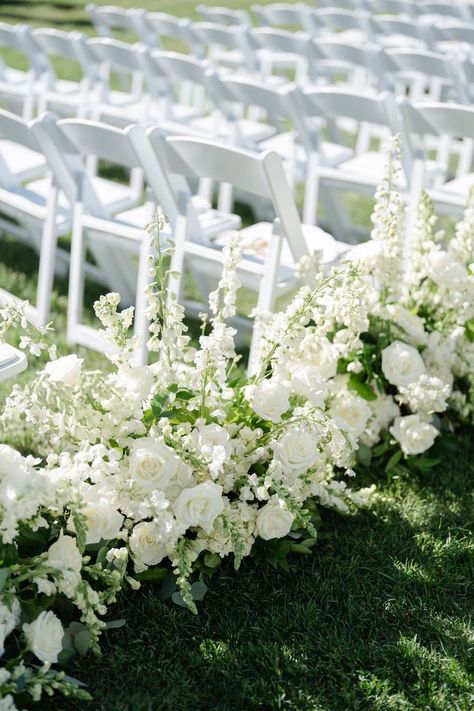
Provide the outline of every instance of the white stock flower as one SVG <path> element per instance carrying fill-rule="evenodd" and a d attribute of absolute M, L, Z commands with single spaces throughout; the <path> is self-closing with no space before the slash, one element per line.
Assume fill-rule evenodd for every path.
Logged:
<path fill-rule="evenodd" d="M 179 524 L 186 528 L 193 526 L 199 526 L 209 533 L 212 529 L 214 521 L 224 510 L 224 501 L 222 495 L 223 487 L 212 482 L 206 481 L 194 487 L 183 490 L 174 503 L 174 512 Z"/>
<path fill-rule="evenodd" d="M 267 540 L 284 537 L 290 532 L 294 519 L 293 515 L 287 509 L 284 502 L 278 497 L 274 496 L 269 502 L 259 509 L 256 522 L 257 533 L 262 539 Z"/>
<path fill-rule="evenodd" d="M 166 487 L 170 480 L 175 474 L 180 464 L 180 460 L 173 449 L 151 437 L 144 437 L 139 439 L 134 440 L 130 448 L 130 458 L 129 462 L 130 470 L 133 478 L 141 490 L 146 492 L 150 492 L 157 489 L 161 490 Z"/>
<path fill-rule="evenodd" d="M 118 370 L 116 382 L 119 389 L 123 388 L 130 396 L 136 396 L 138 400 L 143 400 L 149 396 L 153 385 L 153 373 L 150 366 L 138 366 L 134 367 L 127 364 L 122 364 Z"/>
<path fill-rule="evenodd" d="M 284 433 L 273 446 L 274 455 L 281 464 L 284 473 L 289 474 L 297 474 L 302 473 L 308 470 L 315 464 L 319 457 L 320 453 L 317 446 L 319 438 L 315 431 L 311 432 L 296 428 L 293 428 Z"/>
<path fill-rule="evenodd" d="M 392 321 L 411 339 L 417 344 L 424 345 L 427 343 L 428 335 L 425 330 L 423 320 L 419 317 L 398 304 L 391 304 L 386 307 L 387 314 Z"/>
<path fill-rule="evenodd" d="M 44 372 L 50 381 L 56 383 L 61 383 L 68 387 L 72 387 L 76 386 L 80 383 L 83 360 L 82 358 L 78 358 L 74 353 L 49 362 L 45 367 Z"/>
<path fill-rule="evenodd" d="M 382 351 L 382 372 L 390 384 L 397 386 L 406 386 L 415 381 L 425 372 L 425 364 L 420 354 L 416 348 L 400 341 L 395 341 Z"/>
<path fill-rule="evenodd" d="M 393 425 L 390 429 L 390 433 L 399 443 L 404 454 L 407 455 L 416 455 L 421 454 L 430 448 L 434 443 L 435 439 L 439 432 L 434 426 L 421 420 L 419 415 L 409 415 L 411 416 L 399 417 L 396 418 Z"/>
<path fill-rule="evenodd" d="M 289 409 L 289 399 L 290 391 L 287 386 L 273 379 L 263 380 L 258 386 L 249 386 L 246 391 L 246 395 L 252 408 L 260 418 L 276 423 L 280 422 L 282 415 Z"/>
<path fill-rule="evenodd" d="M 357 395 L 351 395 L 344 391 L 338 395 L 330 406 L 329 413 L 336 423 L 339 428 L 356 438 L 362 434 L 372 413 L 368 404 L 365 400 Z"/>
<path fill-rule="evenodd" d="M 145 566 L 149 566 L 158 565 L 167 555 L 166 549 L 162 541 L 162 530 L 155 522 L 141 522 L 135 526 L 129 539 L 130 550 L 137 560 Z"/>
<path fill-rule="evenodd" d="M 468 273 L 465 267 L 454 259 L 451 255 L 441 250 L 431 251 L 427 258 L 427 272 L 430 277 L 439 287 L 458 288 L 468 277 Z"/>
<path fill-rule="evenodd" d="M 62 649 L 62 642 L 64 634 L 62 625 L 60 621 L 52 611 L 44 611 L 31 623 L 25 623 L 22 628 L 25 635 L 28 648 L 34 653 L 37 658 L 44 662 L 54 663 L 57 662 L 58 656 Z"/>
<path fill-rule="evenodd" d="M 47 566 L 61 570 L 68 570 L 80 572 L 82 565 L 82 557 L 76 543 L 76 539 L 70 536 L 64 535 L 62 531 L 57 541 L 50 546 L 48 550 L 47 561 Z"/>

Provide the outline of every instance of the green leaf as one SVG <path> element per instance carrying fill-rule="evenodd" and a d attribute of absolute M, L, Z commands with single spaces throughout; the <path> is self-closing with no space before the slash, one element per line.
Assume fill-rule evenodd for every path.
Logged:
<path fill-rule="evenodd" d="M 106 623 L 106 629 L 115 629 L 120 628 L 126 625 L 126 620 L 124 619 L 116 619 L 118 620 L 113 620 Z"/>
<path fill-rule="evenodd" d="M 191 592 L 193 600 L 198 601 L 202 600 L 205 596 L 208 590 L 208 588 L 206 584 L 200 581 L 198 581 L 191 584 Z"/>
<path fill-rule="evenodd" d="M 18 550 L 15 544 L 11 543 L 7 544 L 0 544 L 0 565 L 8 567 L 15 564 L 18 560 Z"/>
<path fill-rule="evenodd" d="M 465 327 L 465 335 L 467 339 L 471 342 L 474 342 L 474 318 L 466 322 Z"/>
<path fill-rule="evenodd" d="M 204 563 L 206 567 L 211 568 L 213 569 L 218 567 L 221 563 L 221 559 L 219 555 L 217 554 L 206 553 L 204 557 Z"/>
<path fill-rule="evenodd" d="M 181 607 L 186 608 L 188 607 L 181 594 L 180 591 L 175 591 L 171 596 L 173 603 Z"/>
<path fill-rule="evenodd" d="M 134 577 L 139 581 L 161 581 L 165 579 L 168 574 L 168 569 L 161 567 L 153 567 L 135 575 Z"/>
<path fill-rule="evenodd" d="M 369 466 L 371 462 L 372 458 L 372 453 L 371 448 L 367 445 L 361 442 L 359 444 L 359 448 L 357 454 L 357 458 L 360 463 L 364 466 Z"/>
<path fill-rule="evenodd" d="M 168 600 L 177 589 L 176 579 L 172 573 L 168 573 L 164 579 L 160 587 L 159 595 L 159 599 L 162 601 Z"/>
<path fill-rule="evenodd" d="M 81 656 L 85 656 L 89 649 L 92 638 L 92 635 L 90 631 L 86 629 L 82 629 L 74 638 L 74 646 L 77 651 Z"/>
<path fill-rule="evenodd" d="M 4 589 L 5 585 L 11 574 L 11 572 L 9 568 L 1 568 L 0 571 L 0 594 Z"/>
<path fill-rule="evenodd" d="M 357 393 L 359 396 L 368 401 L 373 401 L 377 399 L 377 396 L 374 390 L 357 375 L 351 372 L 348 383 L 348 388 L 353 391 Z"/>
<path fill-rule="evenodd" d="M 311 554 L 311 550 L 302 544 L 292 544 L 291 549 L 292 552 L 298 553 L 306 555 Z"/>
<path fill-rule="evenodd" d="M 176 391 L 175 396 L 178 399 L 187 401 L 188 400 L 189 400 L 196 396 L 193 392 L 187 389 L 182 388 Z"/>
<path fill-rule="evenodd" d="M 168 395 L 167 394 L 163 395 L 155 395 L 151 402 L 151 407 L 154 417 L 157 418 L 161 417 L 161 414 L 163 410 L 164 406 L 168 399 Z"/>
<path fill-rule="evenodd" d="M 401 461 L 403 454 L 401 450 L 397 450 L 389 459 L 385 468 L 385 471 L 387 474 L 394 470 L 398 463 Z"/>

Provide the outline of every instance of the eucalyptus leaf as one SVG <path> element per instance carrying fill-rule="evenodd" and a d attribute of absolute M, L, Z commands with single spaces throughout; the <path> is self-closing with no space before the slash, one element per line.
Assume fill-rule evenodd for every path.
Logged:
<path fill-rule="evenodd" d="M 82 629 L 74 638 L 74 645 L 77 651 L 81 656 L 85 656 L 89 649 L 92 638 L 92 635 L 90 631 L 86 629 Z"/>
<path fill-rule="evenodd" d="M 202 600 L 206 594 L 208 590 L 208 588 L 206 584 L 200 581 L 197 581 L 191 584 L 191 591 L 193 600 L 198 601 Z"/>

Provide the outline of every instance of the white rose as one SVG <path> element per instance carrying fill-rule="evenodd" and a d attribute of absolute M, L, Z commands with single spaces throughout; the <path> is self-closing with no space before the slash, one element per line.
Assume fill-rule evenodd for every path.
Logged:
<path fill-rule="evenodd" d="M 74 353 L 57 359 L 48 363 L 45 367 L 44 372 L 51 382 L 62 383 L 67 386 L 73 387 L 79 384 L 81 376 L 81 371 L 83 362 L 83 358 L 78 358 Z"/>
<path fill-rule="evenodd" d="M 451 255 L 444 251 L 432 251 L 428 256 L 427 263 L 427 272 L 431 279 L 440 287 L 449 287 L 456 288 L 468 278 L 468 273 L 465 267 L 454 259 Z"/>
<path fill-rule="evenodd" d="M 130 457 L 129 461 L 130 471 L 139 488 L 143 491 L 148 492 L 155 490 L 161 490 L 168 484 L 170 480 L 175 474 L 180 464 L 180 460 L 173 449 L 151 437 L 146 437 L 134 441 L 130 448 Z"/>
<path fill-rule="evenodd" d="M 58 656 L 62 649 L 62 642 L 64 634 L 62 625 L 60 621 L 52 611 L 43 611 L 32 623 L 24 624 L 22 628 L 25 635 L 28 648 L 34 653 L 37 658 L 44 662 L 48 662 L 53 663 L 57 662 Z"/>
<path fill-rule="evenodd" d="M 5 640 L 18 624 L 20 619 L 21 610 L 19 601 L 15 598 L 13 598 L 10 607 L 0 603 L 0 658 L 4 653 L 4 644 Z"/>
<path fill-rule="evenodd" d="M 387 380 L 393 385 L 398 386 L 405 386 L 418 380 L 421 375 L 425 372 L 425 364 L 420 354 L 417 349 L 407 344 L 400 341 L 394 341 L 391 345 L 382 350 L 382 371 Z"/>
<path fill-rule="evenodd" d="M 199 526 L 209 533 L 212 529 L 214 521 L 224 510 L 224 501 L 222 495 L 223 487 L 212 482 L 207 481 L 194 487 L 183 490 L 174 503 L 174 513 L 179 523 L 186 528 L 193 526 Z"/>
<path fill-rule="evenodd" d="M 290 391 L 288 387 L 277 381 L 272 379 L 262 381 L 258 386 L 251 386 L 247 390 L 247 396 L 253 409 L 257 415 L 263 419 L 268 420 L 274 423 L 278 423 L 281 419 L 281 415 L 287 411 L 289 407 L 289 399 Z"/>
<path fill-rule="evenodd" d="M 140 400 L 144 400 L 149 395 L 153 385 L 153 373 L 149 365 L 140 366 L 134 367 L 124 364 L 118 369 L 117 376 L 117 385 L 127 391 L 130 395 L 135 396 Z"/>
<path fill-rule="evenodd" d="M 108 541 L 116 538 L 123 524 L 124 516 L 118 512 L 116 508 L 100 498 L 97 502 L 89 501 L 86 505 L 84 511 L 86 518 L 87 531 L 86 536 L 86 544 L 94 544 L 103 540 Z"/>
<path fill-rule="evenodd" d="M 397 304 L 398 305 L 391 304 L 386 307 L 387 314 L 394 322 L 403 331 L 418 344 L 425 345 L 428 339 L 428 335 L 425 330 L 423 320 L 418 316 L 409 312 L 408 310 Z"/>
<path fill-rule="evenodd" d="M 319 457 L 319 451 L 317 447 L 318 438 L 316 433 L 311 433 L 301 430 L 295 428 L 288 431 L 274 444 L 274 456 L 281 462 L 284 472 L 290 474 L 296 474 L 304 472 L 311 468 L 315 463 Z"/>
<path fill-rule="evenodd" d="M 372 411 L 364 399 L 356 395 L 345 394 L 342 396 L 338 396 L 331 405 L 329 413 L 336 423 L 339 428 L 356 438 L 360 436 L 365 429 L 368 421 L 372 415 Z"/>
<path fill-rule="evenodd" d="M 302 364 L 298 363 L 291 376 L 291 384 L 295 393 L 307 398 L 317 407 L 323 408 L 325 400 L 327 387 L 327 382 L 322 376 L 318 368 L 314 366 Z"/>
<path fill-rule="evenodd" d="M 390 433 L 399 443 L 404 454 L 407 455 L 417 455 L 422 453 L 429 449 L 434 443 L 435 439 L 439 432 L 434 426 L 428 423 L 421 421 L 419 415 L 409 415 L 411 416 L 399 417 L 396 418 L 393 425 L 390 429 Z"/>
<path fill-rule="evenodd" d="M 18 451 L 7 445 L 1 443 L 0 448 L 0 480 L 9 477 L 21 468 L 25 467 L 25 461 L 22 455 Z"/>
<path fill-rule="evenodd" d="M 47 565 L 58 570 L 68 570 L 80 572 L 82 565 L 82 557 L 76 543 L 76 539 L 70 536 L 65 535 L 61 532 L 58 540 L 49 547 L 47 558 Z"/>
<path fill-rule="evenodd" d="M 223 427 L 217 424 L 208 424 L 193 430 L 193 439 L 195 447 L 204 454 L 212 455 L 214 448 L 221 446 L 224 450 L 227 457 L 232 453 L 232 445 L 230 442 L 230 437 L 228 431 Z"/>
<path fill-rule="evenodd" d="M 262 539 L 267 540 L 284 537 L 290 532 L 294 518 L 285 506 L 284 502 L 279 497 L 274 497 L 258 511 L 256 525 L 258 534 Z"/>
<path fill-rule="evenodd" d="M 135 526 L 129 539 L 130 548 L 132 553 L 139 562 L 146 566 L 150 566 L 157 565 L 166 557 L 167 553 L 162 541 L 162 533 L 160 528 L 153 522 L 141 522 Z"/>
<path fill-rule="evenodd" d="M 322 378 L 329 379 L 335 377 L 340 353 L 338 346 L 332 343 L 325 337 L 320 337 L 316 334 L 310 333 L 303 340 L 301 346 L 305 359 L 309 361 L 311 365 L 315 367 Z"/>

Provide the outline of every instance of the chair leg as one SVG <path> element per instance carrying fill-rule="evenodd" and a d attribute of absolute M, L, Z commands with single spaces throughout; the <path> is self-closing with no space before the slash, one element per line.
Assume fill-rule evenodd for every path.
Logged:
<path fill-rule="evenodd" d="M 47 215 L 43 226 L 39 266 L 37 301 L 37 325 L 45 325 L 48 321 L 50 313 L 51 299 L 54 277 L 56 258 L 57 237 L 56 230 L 56 217 L 58 197 L 58 190 L 56 186 L 52 185 L 48 194 L 47 207 Z"/>
<path fill-rule="evenodd" d="M 317 153 L 311 153 L 308 158 L 307 176 L 305 186 L 303 212 L 303 223 L 309 225 L 317 225 L 317 217 L 319 193 L 319 179 L 317 170 L 319 159 Z"/>
<path fill-rule="evenodd" d="M 86 248 L 83 231 L 82 220 L 82 204 L 78 202 L 74 205 L 73 228 L 71 246 L 70 276 L 69 280 L 68 299 L 67 322 L 67 339 L 70 344 L 77 343 L 75 334 L 77 326 L 81 325 L 84 300 L 85 270 Z"/>

